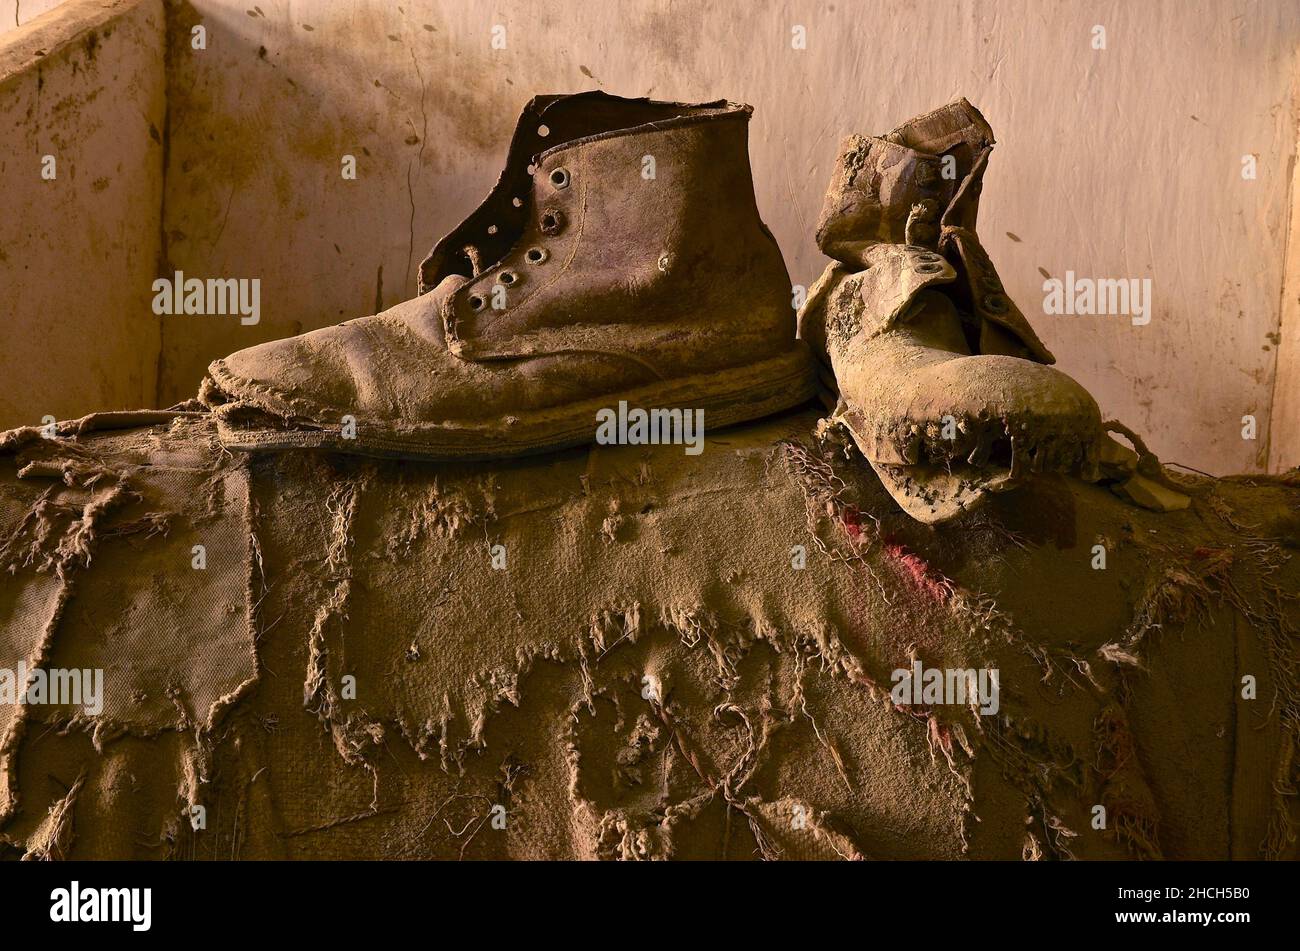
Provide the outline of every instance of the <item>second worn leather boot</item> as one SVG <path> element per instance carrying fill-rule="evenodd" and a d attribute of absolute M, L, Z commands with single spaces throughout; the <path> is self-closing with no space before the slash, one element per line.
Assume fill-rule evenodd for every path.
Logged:
<path fill-rule="evenodd" d="M 951 518 L 1031 471 L 1094 471 L 1102 432 L 1099 409 L 1090 395 L 1071 378 L 1047 365 L 1055 361 L 1008 295 L 976 235 L 975 220 L 982 177 L 993 142 L 992 131 L 978 110 L 962 99 L 909 122 L 882 138 L 851 136 L 843 143 L 816 235 L 823 252 L 836 259 L 811 290 L 799 317 L 800 333 L 821 360 L 823 383 L 837 402 L 836 414 L 903 510 L 930 524 Z"/>
<path fill-rule="evenodd" d="M 813 395 L 813 369 L 805 346 L 795 339 L 790 282 L 780 251 L 756 210 L 747 146 L 750 107 L 722 101 L 694 106 L 590 93 L 537 97 L 524 107 L 498 184 L 475 212 L 440 242 L 421 266 L 420 295 L 383 313 L 237 352 L 212 364 L 201 397 L 216 409 L 223 444 L 240 449 L 320 448 L 371 455 L 434 459 L 479 459 L 531 453 L 594 441 L 598 412 L 626 401 L 629 407 L 703 409 L 709 429 L 753 419 L 799 404 Z"/>

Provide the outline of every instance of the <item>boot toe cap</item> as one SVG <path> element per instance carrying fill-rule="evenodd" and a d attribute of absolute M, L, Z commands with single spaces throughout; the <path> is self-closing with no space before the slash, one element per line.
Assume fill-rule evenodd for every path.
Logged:
<path fill-rule="evenodd" d="M 1051 440 L 1081 446 L 1091 443 L 1101 432 L 1100 410 L 1092 396 L 1071 377 L 1050 367 L 1021 358 L 992 355 L 962 356 L 890 373 L 886 381 L 874 378 L 869 387 L 854 387 L 843 394 L 854 411 L 854 430 L 869 443 L 863 450 L 872 461 L 894 464 L 911 464 L 934 455 L 965 457 L 980 448 L 982 457 L 1000 441 L 1015 438 L 1032 445 Z"/>
<path fill-rule="evenodd" d="M 208 372 L 218 391 L 229 401 L 242 401 L 283 416 L 316 416 L 323 411 L 345 413 L 356 406 L 356 388 L 349 371 L 332 339 L 343 326 L 292 338 L 268 342 L 238 351 L 211 364 Z"/>
<path fill-rule="evenodd" d="M 944 415 L 966 418 L 1018 420 L 1023 423 L 1099 417 L 1097 405 L 1090 394 L 1069 376 L 1051 367 L 1016 357 L 989 355 L 976 355 L 951 359 L 912 369 L 896 378 L 892 387 L 881 388 L 878 401 L 894 405 L 897 415 L 919 422 L 937 419 Z"/>

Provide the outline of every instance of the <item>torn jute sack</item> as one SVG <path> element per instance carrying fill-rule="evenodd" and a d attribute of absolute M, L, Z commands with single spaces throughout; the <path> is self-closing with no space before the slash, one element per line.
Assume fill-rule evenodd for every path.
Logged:
<path fill-rule="evenodd" d="M 0 849 L 20 858 L 1282 858 L 1296 855 L 1300 486 L 1286 479 L 1200 480 L 1190 509 L 1160 516 L 1129 506 L 1101 487 L 1050 477 L 938 529 L 917 524 L 898 510 L 851 447 L 818 437 L 816 414 L 802 411 L 710 435 L 703 455 L 687 456 L 679 446 L 589 448 L 487 465 L 375 461 L 307 452 L 245 456 L 220 450 L 207 412 L 191 412 L 107 414 L 61 425 L 55 439 L 32 428 L 0 435 L 0 671 L 103 670 L 101 697 L 0 705 Z M 899 693 L 895 671 L 996 671 L 997 696 Z"/>

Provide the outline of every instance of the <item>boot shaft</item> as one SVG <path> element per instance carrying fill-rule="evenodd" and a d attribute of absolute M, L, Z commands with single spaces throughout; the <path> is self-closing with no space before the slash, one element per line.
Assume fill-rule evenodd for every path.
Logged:
<path fill-rule="evenodd" d="M 525 165 L 523 179 L 510 163 L 519 161 L 531 111 L 526 109 L 502 180 L 477 213 L 438 246 L 427 263 L 424 283 L 439 280 L 449 266 L 472 264 L 473 277 L 447 300 L 444 318 L 449 345 L 464 359 L 501 359 L 554 352 L 556 332 L 579 325 L 591 349 L 640 347 L 635 341 L 644 335 L 645 356 L 656 364 L 673 357 L 671 341 L 682 337 L 679 329 L 704 323 L 746 353 L 787 348 L 794 337 L 789 278 L 778 246 L 758 215 L 747 146 L 750 107 L 729 103 L 688 106 L 588 95 L 556 101 L 539 113 L 542 120 L 578 112 L 585 118 L 547 127 L 549 146 Z M 509 235 L 483 227 L 482 211 L 513 208 Z M 454 254 L 457 244 L 477 229 L 492 240 Z M 507 247 L 494 262 L 485 249 Z M 587 133 L 570 139 L 563 133 L 576 127 Z"/>
<path fill-rule="evenodd" d="M 440 241 L 421 264 L 419 293 L 425 293 L 453 272 L 472 278 L 507 252 L 527 218 L 524 200 L 530 191 L 534 157 L 559 143 L 564 143 L 637 124 L 670 119 L 686 109 L 707 110 L 724 104 L 719 102 L 689 108 L 677 103 L 658 103 L 647 100 L 626 100 L 596 91 L 574 95 L 545 95 L 533 97 L 524 107 L 515 127 L 503 169 L 494 187 L 477 209 Z"/>
<path fill-rule="evenodd" d="M 539 96 L 527 103 L 518 122 L 501 176 L 489 195 L 463 223 L 438 242 L 420 268 L 420 293 L 425 293 L 451 273 L 475 278 L 503 259 L 531 227 L 555 234 L 580 213 L 601 230 L 598 240 L 614 249 L 671 235 L 683 251 L 753 254 L 761 236 L 771 245 L 759 257 L 781 256 L 757 212 L 747 146 L 747 130 L 752 107 L 723 101 L 691 104 L 614 97 L 598 91 L 568 96 Z M 565 198 L 581 192 L 585 197 L 584 207 L 575 210 Z M 583 163 L 583 182 L 573 182 L 574 166 Z M 561 212 L 565 220 L 541 219 L 552 208 Z M 741 247 L 729 247 L 738 236 Z"/>

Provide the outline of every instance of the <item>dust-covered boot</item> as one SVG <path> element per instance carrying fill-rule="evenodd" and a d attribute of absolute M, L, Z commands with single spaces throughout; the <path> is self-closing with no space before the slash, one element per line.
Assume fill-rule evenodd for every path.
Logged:
<path fill-rule="evenodd" d="M 1005 291 L 974 230 L 979 191 L 994 135 L 976 108 L 962 98 L 876 139 L 853 135 L 844 141 L 818 227 L 817 240 L 824 253 L 836 259 L 811 290 L 799 316 L 800 336 L 809 342 L 822 364 L 821 379 L 841 421 L 903 509 L 922 522 L 940 522 L 970 508 L 990 492 L 1009 488 L 1027 471 L 1094 472 L 1102 432 L 1099 410 L 1093 398 L 1069 376 L 1047 366 L 1055 361 Z"/>
<path fill-rule="evenodd" d="M 791 286 L 780 250 L 757 212 L 746 144 L 751 107 L 722 101 L 695 106 L 591 93 L 533 98 L 521 114 L 501 177 L 479 208 L 439 243 L 421 266 L 419 296 L 377 315 L 244 350 L 212 363 L 201 396 L 217 413 L 223 444 L 240 449 L 320 448 L 371 455 L 434 459 L 479 459 L 531 453 L 594 441 L 598 412 L 616 407 L 704 410 L 704 426 L 715 428 L 763 416 L 803 402 L 814 394 L 812 362 L 796 337 L 790 311 Z"/>

